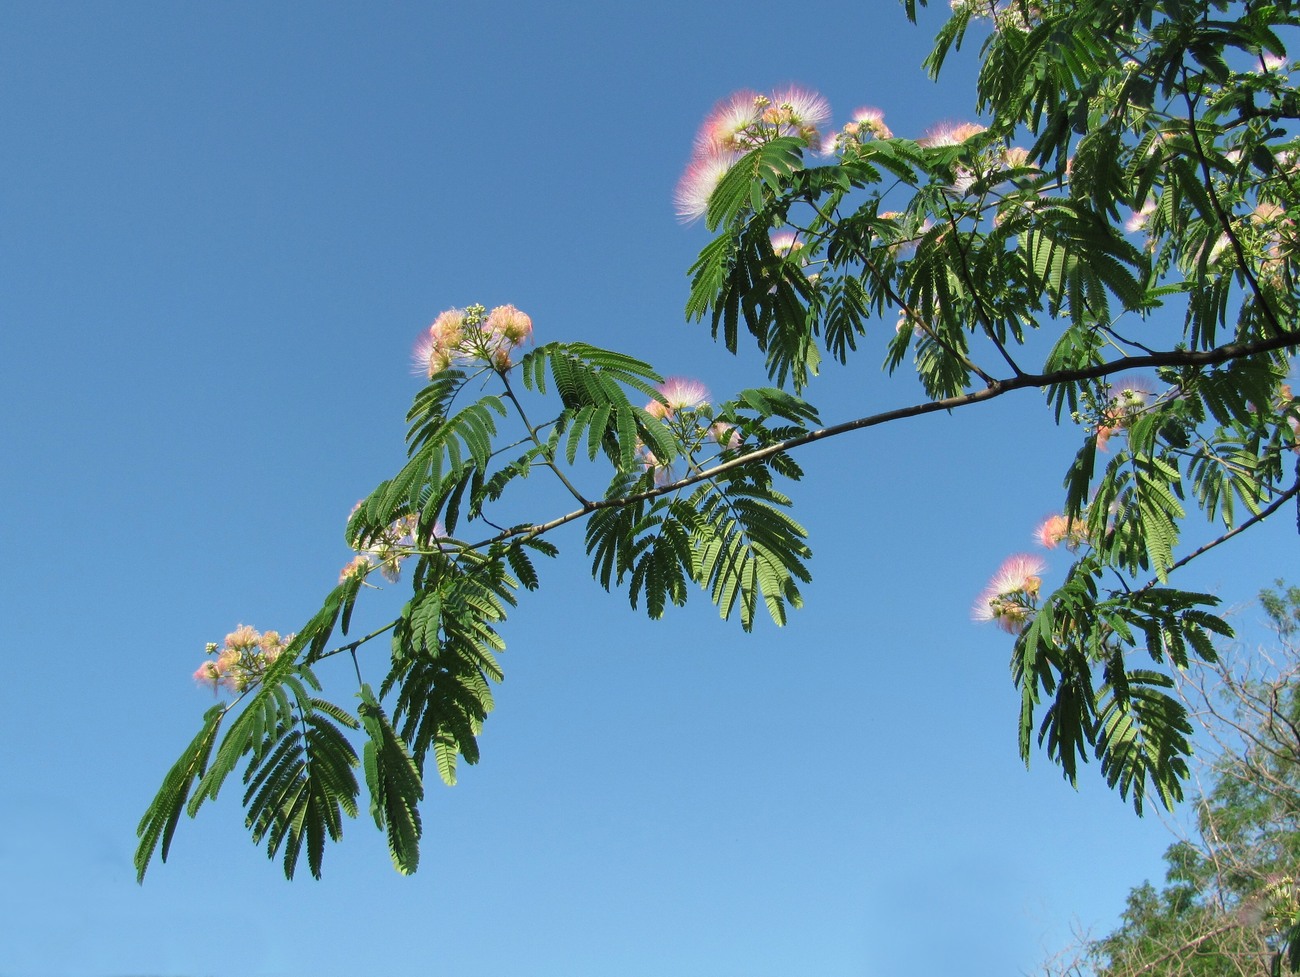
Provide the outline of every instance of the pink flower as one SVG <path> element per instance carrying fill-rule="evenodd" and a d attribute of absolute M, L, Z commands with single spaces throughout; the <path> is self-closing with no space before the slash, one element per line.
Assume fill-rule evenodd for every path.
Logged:
<path fill-rule="evenodd" d="M 943 123 L 929 129 L 925 136 L 917 141 L 919 145 L 927 147 L 942 147 L 959 145 L 978 133 L 985 131 L 985 127 L 972 123 Z"/>
<path fill-rule="evenodd" d="M 215 692 L 221 679 L 221 674 L 215 661 L 204 661 L 194 673 L 193 678 L 198 684 L 210 686 Z"/>
<path fill-rule="evenodd" d="M 972 618 L 978 622 L 991 621 L 1009 633 L 1018 633 L 1032 616 L 1041 584 L 1041 575 L 1046 569 L 1045 561 L 1031 554 L 1016 554 L 1004 561 L 972 606 Z"/>
<path fill-rule="evenodd" d="M 755 92 L 741 89 L 716 104 L 705 119 L 696 137 L 695 153 L 698 158 L 702 158 L 736 152 L 743 152 L 753 148 L 753 135 L 751 130 L 760 120 L 759 96 Z"/>
<path fill-rule="evenodd" d="M 512 347 L 517 347 L 532 339 L 533 327 L 531 318 L 512 305 L 503 305 L 495 308 L 489 313 L 483 328 L 485 333 Z"/>
<path fill-rule="evenodd" d="M 1034 534 L 1037 541 L 1046 548 L 1053 549 L 1062 543 L 1073 552 L 1080 544 L 1086 541 L 1086 527 L 1081 520 L 1069 521 L 1063 515 L 1053 514 L 1038 526 Z"/>
<path fill-rule="evenodd" d="M 1125 222 L 1124 226 L 1126 233 L 1136 233 L 1144 230 L 1151 215 L 1156 211 L 1156 201 L 1150 199 L 1138 210 L 1133 212 Z"/>
<path fill-rule="evenodd" d="M 252 626 L 240 625 L 236 630 L 225 637 L 224 644 L 226 649 L 238 652 L 256 648 L 261 636 Z"/>
<path fill-rule="evenodd" d="M 233 691 L 240 691 L 248 684 L 248 675 L 242 667 L 243 656 L 238 651 L 228 648 L 221 652 L 213 665 L 214 669 L 220 677 L 220 684 Z"/>
<path fill-rule="evenodd" d="M 369 557 L 365 554 L 358 554 L 340 572 L 338 581 L 341 585 L 349 578 L 363 578 L 373 565 Z"/>
<path fill-rule="evenodd" d="M 734 450 L 739 447 L 742 441 L 742 435 L 737 427 L 723 423 L 714 423 L 709 430 L 709 434 L 718 445 L 725 450 Z"/>
<path fill-rule="evenodd" d="M 764 110 L 763 121 L 793 130 L 786 134 L 798 135 L 807 140 L 811 148 L 819 150 L 821 143 L 821 130 L 828 122 L 831 114 L 829 104 L 819 93 L 793 85 L 772 92 L 770 105 Z"/>
<path fill-rule="evenodd" d="M 1004 159 L 1005 163 L 1008 167 L 1013 169 L 1025 167 L 1028 163 L 1029 159 L 1029 151 L 1021 147 L 1008 147 L 1004 153 Z"/>
<path fill-rule="evenodd" d="M 454 361 L 464 340 L 464 328 L 465 316 L 463 310 L 453 308 L 440 313 L 428 329 L 417 342 L 413 351 L 414 368 L 417 375 L 425 375 L 430 379 L 438 373 L 449 368 Z"/>
<path fill-rule="evenodd" d="M 774 253 L 779 256 L 785 256 L 803 247 L 796 234 L 789 232 L 778 232 L 770 235 L 770 240 Z"/>
<path fill-rule="evenodd" d="M 854 110 L 851 116 L 852 124 L 857 126 L 855 134 L 860 133 L 863 128 L 878 138 L 891 138 L 893 134 L 883 121 L 884 115 L 882 110 L 871 107 L 861 107 Z"/>
<path fill-rule="evenodd" d="M 1034 554 L 1015 554 L 1004 561 L 989 582 L 986 590 L 1004 596 L 1020 593 L 1036 595 L 1041 584 L 1041 575 L 1046 569 L 1046 562 Z"/>
<path fill-rule="evenodd" d="M 655 400 L 646 405 L 646 410 L 654 416 L 663 419 L 672 417 L 675 412 L 695 410 L 708 402 L 710 396 L 706 387 L 698 381 L 681 377 L 669 377 L 657 388 L 664 401 Z"/>
<path fill-rule="evenodd" d="M 1117 432 L 1128 428 L 1136 417 L 1144 411 L 1154 395 L 1144 379 L 1132 379 L 1114 387 L 1116 391 L 1103 409 L 1101 418 L 1096 428 L 1096 446 L 1098 450 L 1105 450 L 1110 437 Z"/>
<path fill-rule="evenodd" d="M 296 635 L 292 634 L 283 637 L 276 631 L 271 630 L 262 634 L 259 643 L 261 653 L 267 665 L 271 664 L 279 657 Z"/>
<path fill-rule="evenodd" d="M 654 484 L 660 486 L 667 484 L 673 480 L 671 465 L 662 463 L 649 449 L 642 445 L 639 450 L 642 464 L 648 472 L 652 473 Z"/>
<path fill-rule="evenodd" d="M 707 212 L 711 196 L 725 175 L 740 157 L 738 153 L 727 153 L 718 155 L 698 158 L 689 165 L 679 181 L 674 193 L 675 209 L 680 222 L 688 223 L 703 217 Z"/>

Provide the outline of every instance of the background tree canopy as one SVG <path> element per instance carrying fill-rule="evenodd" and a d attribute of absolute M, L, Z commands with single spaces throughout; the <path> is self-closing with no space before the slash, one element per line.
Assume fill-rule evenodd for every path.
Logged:
<path fill-rule="evenodd" d="M 1297 824 L 1300 747 L 1297 681 L 1300 659 L 1295 640 L 1300 619 L 1300 589 L 1279 584 L 1279 589 L 1263 591 L 1261 601 L 1277 637 L 1271 646 L 1254 649 L 1237 648 L 1188 672 L 1180 688 L 1203 730 L 1204 792 L 1195 803 L 1195 832 L 1168 848 L 1166 882 L 1158 889 L 1148 882 L 1131 889 L 1120 927 L 1102 938 L 1087 940 L 1049 966 L 1047 971 L 1064 975 L 1254 975 L 1295 971 L 1300 960 L 1300 893 L 1296 872 L 1300 835 Z"/>
<path fill-rule="evenodd" d="M 1003 565 L 973 611 L 1013 633 L 1012 677 L 1020 692 L 1020 755 L 1041 747 L 1072 783 L 1088 760 L 1140 813 L 1151 791 L 1165 807 L 1181 799 L 1192 726 L 1166 669 L 1214 659 L 1213 637 L 1231 634 L 1212 595 L 1175 588 L 1173 571 L 1271 516 L 1300 493 L 1294 457 L 1298 404 L 1286 383 L 1296 342 L 1296 143 L 1286 124 L 1298 111 L 1281 33 L 1296 24 L 1290 3 L 956 4 L 928 63 L 937 73 L 952 47 L 980 32 L 979 123 L 943 127 L 917 139 L 894 135 L 879 114 L 864 110 L 835 132 L 817 95 L 797 88 L 731 97 L 707 118 L 677 197 L 683 216 L 700 215 L 714 236 L 694 265 L 686 311 L 733 351 L 751 342 L 765 357 L 769 383 L 717 401 L 689 378 L 665 378 L 637 358 L 579 343 L 547 342 L 523 352 L 533 324 L 514 306 L 452 308 L 435 321 L 418 353 L 429 381 L 408 412 L 408 462 L 357 505 L 346 533 L 357 554 L 315 615 L 290 639 L 234 631 L 195 676 L 236 694 L 209 710 L 139 825 L 138 876 L 158 850 L 165 859 L 182 812 L 194 815 L 239 770 L 249 830 L 291 877 L 304 853 L 313 876 L 364 793 L 400 872 L 417 868 L 426 767 L 453 784 L 459 758 L 473 764 L 500 670 L 500 624 L 523 591 L 541 586 L 555 528 L 581 521 L 594 579 L 657 618 L 697 587 L 747 631 L 763 613 L 782 625 L 811 577 L 807 538 L 785 488 L 803 474 L 793 455 L 803 445 L 933 412 L 953 412 L 1006 396 L 1041 397 L 1058 422 L 1079 424 L 1081 447 L 1066 474 L 1060 514 L 1040 529 L 1041 542 L 1075 554 L 1063 585 L 1044 593 L 1038 560 L 1019 554 Z M 919 382 L 895 407 L 825 426 L 810 400 L 823 356 L 842 362 L 872 351 Z M 413 593 L 395 621 L 345 643 L 354 607 L 373 572 L 396 578 L 406 560 Z M 324 698 L 318 663 L 344 653 L 355 662 L 357 707 Z M 529 476 L 556 477 L 571 500 L 567 512 L 531 512 Z"/>

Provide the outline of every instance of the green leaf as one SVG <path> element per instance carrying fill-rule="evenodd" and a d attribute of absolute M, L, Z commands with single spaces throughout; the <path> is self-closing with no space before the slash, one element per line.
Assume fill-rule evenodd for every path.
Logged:
<path fill-rule="evenodd" d="M 174 832 L 193 785 L 204 774 L 222 722 L 227 711 L 224 705 L 215 705 L 205 713 L 200 731 L 181 754 L 165 776 L 162 785 L 138 825 L 137 834 L 140 840 L 134 857 L 138 883 L 142 882 L 154 852 L 161 840 L 160 860 L 166 861 Z"/>
<path fill-rule="evenodd" d="M 412 874 L 418 867 L 422 828 L 418 806 L 423 797 L 423 782 L 418 768 L 406 743 L 393 728 L 369 686 L 363 684 L 359 696 L 363 700 L 358 712 L 367 734 L 363 763 L 367 785 L 371 798 L 371 813 L 377 826 L 386 832 L 394 865 L 401 874 Z"/>

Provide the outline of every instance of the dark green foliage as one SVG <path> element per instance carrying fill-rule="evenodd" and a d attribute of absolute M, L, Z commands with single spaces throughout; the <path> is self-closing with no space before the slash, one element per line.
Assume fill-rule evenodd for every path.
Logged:
<path fill-rule="evenodd" d="M 395 868 L 404 874 L 410 874 L 418 868 L 420 839 L 422 828 L 418 805 L 423 796 L 423 782 L 418 768 L 405 742 L 395 731 L 369 686 L 363 684 L 360 694 L 362 703 L 357 712 L 368 736 L 364 749 L 364 767 L 367 786 L 371 796 L 371 812 L 377 827 L 386 831 Z"/>

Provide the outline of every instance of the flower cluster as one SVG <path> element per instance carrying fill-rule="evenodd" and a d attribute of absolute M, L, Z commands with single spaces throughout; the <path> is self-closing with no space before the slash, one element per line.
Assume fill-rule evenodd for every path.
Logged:
<path fill-rule="evenodd" d="M 1294 875 L 1282 874 L 1271 874 L 1263 879 L 1260 888 L 1242 902 L 1237 911 L 1237 918 L 1246 926 L 1266 926 L 1279 929 L 1286 928 L 1300 913 L 1300 884 Z"/>
<path fill-rule="evenodd" d="M 765 96 L 743 89 L 717 104 L 704 121 L 697 135 L 692 159 L 676 188 L 675 199 L 677 213 L 684 222 L 694 220 L 706 214 L 710 197 L 725 174 L 743 154 L 777 137 L 794 136 L 803 139 L 814 151 L 823 149 L 823 128 L 830 119 L 829 105 L 818 93 L 791 85 Z"/>
<path fill-rule="evenodd" d="M 972 606 L 972 618 L 978 622 L 992 621 L 1009 633 L 1018 634 L 1031 619 L 1036 611 L 1041 584 L 1041 576 L 1047 567 L 1044 560 L 1032 554 L 1016 554 L 1004 561 Z M 1062 546 L 1072 552 L 1095 542 L 1088 528 L 1089 512 L 1087 508 L 1072 519 L 1059 513 L 1048 516 L 1036 528 L 1032 536 L 1038 544 L 1049 550 Z M 1111 510 L 1112 517 L 1118 505 L 1113 504 Z M 1104 531 L 1108 533 L 1114 528 L 1109 525 Z"/>
<path fill-rule="evenodd" d="M 740 431 L 732 425 L 714 421 L 710 405 L 710 393 L 700 381 L 683 377 L 669 377 L 656 389 L 661 396 L 644 405 L 646 412 L 673 428 L 685 446 L 688 455 L 707 442 L 712 442 L 724 450 L 734 450 L 740 446 L 742 439 Z M 642 462 L 648 471 L 653 471 L 655 484 L 665 484 L 674 479 L 671 464 L 656 457 L 645 445 L 640 445 L 639 452 Z"/>
<path fill-rule="evenodd" d="M 812 151 L 852 159 L 869 140 L 892 138 L 894 134 L 885 123 L 883 110 L 866 106 L 854 109 L 849 121 L 839 131 L 824 131 L 831 117 L 827 101 L 815 92 L 793 86 L 765 95 L 742 89 L 717 104 L 707 116 L 696 135 L 692 157 L 675 190 L 676 214 L 686 223 L 706 215 L 711 197 L 726 173 L 748 152 L 778 137 L 791 136 L 803 139 Z M 934 128 L 916 142 L 928 148 L 959 146 L 986 128 L 976 123 L 948 123 Z M 1028 154 L 1020 149 L 996 148 L 982 155 L 988 156 L 979 170 L 1023 168 Z M 975 183 L 978 173 L 970 168 L 956 167 L 953 189 L 962 194 Z"/>
<path fill-rule="evenodd" d="M 1014 634 L 1019 633 L 1032 617 L 1037 608 L 1037 601 L 1041 587 L 1041 577 L 1047 566 L 1040 557 L 1028 554 L 1016 554 L 1004 561 L 972 606 L 972 618 L 978 622 L 992 621 L 1005 631 Z"/>
<path fill-rule="evenodd" d="M 419 521 L 419 513 L 412 513 L 394 520 L 391 524 L 376 531 L 368 531 L 352 539 L 351 543 L 358 553 L 341 571 L 339 577 L 340 584 L 350 578 L 364 579 L 371 570 L 377 567 L 384 578 L 393 583 L 400 579 L 401 566 L 407 558 L 417 552 L 418 546 L 417 536 Z M 445 529 L 440 522 L 435 522 L 432 532 L 432 538 L 445 537 Z M 358 502 L 352 510 L 354 514 L 362 503 Z"/>
<path fill-rule="evenodd" d="M 197 683 L 210 686 L 215 691 L 222 687 L 233 692 L 242 692 L 254 685 L 294 638 L 293 634 L 282 636 L 275 631 L 259 632 L 247 625 L 242 625 L 225 637 L 223 645 L 208 643 L 207 648 L 210 659 L 204 661 L 194 673 L 193 677 Z"/>
<path fill-rule="evenodd" d="M 1053 549 L 1062 544 L 1072 552 L 1089 541 L 1085 519 L 1081 516 L 1072 520 L 1060 514 L 1053 514 L 1045 519 L 1037 528 L 1034 535 L 1036 540 L 1046 549 Z"/>
<path fill-rule="evenodd" d="M 973 136 L 985 131 L 985 126 L 973 123 L 943 123 L 933 127 L 921 138 L 917 140 L 917 144 L 924 147 L 948 147 L 961 145 Z"/>
<path fill-rule="evenodd" d="M 954 13 L 968 13 L 971 17 L 989 20 L 996 31 L 1013 31 L 1025 33 L 1042 20 L 1043 12 L 1039 5 L 1016 0 L 950 0 L 950 7 Z"/>
<path fill-rule="evenodd" d="M 532 338 L 533 327 L 530 317 L 511 305 L 497 306 L 488 313 L 483 305 L 473 305 L 463 309 L 449 309 L 441 313 L 417 342 L 413 352 L 416 372 L 431 378 L 458 363 L 476 361 L 485 363 L 498 370 L 508 369 L 512 364 L 511 353 Z"/>
<path fill-rule="evenodd" d="M 653 416 L 662 420 L 670 419 L 679 412 L 693 412 L 708 404 L 710 395 L 706 387 L 697 380 L 681 377 L 668 377 L 657 389 L 662 398 L 653 400 L 645 406 L 645 410 Z"/>
<path fill-rule="evenodd" d="M 1102 408 L 1096 427 L 1096 445 L 1099 450 L 1105 450 L 1110 438 L 1116 433 L 1127 429 L 1141 413 L 1147 409 L 1154 396 L 1146 383 L 1141 380 L 1125 381 Z"/>
<path fill-rule="evenodd" d="M 884 113 L 879 109 L 871 107 L 860 107 L 852 112 L 850 119 L 834 137 L 833 144 L 829 147 L 846 155 L 851 155 L 857 147 L 872 139 L 889 139 L 894 135 L 884 121 Z"/>

